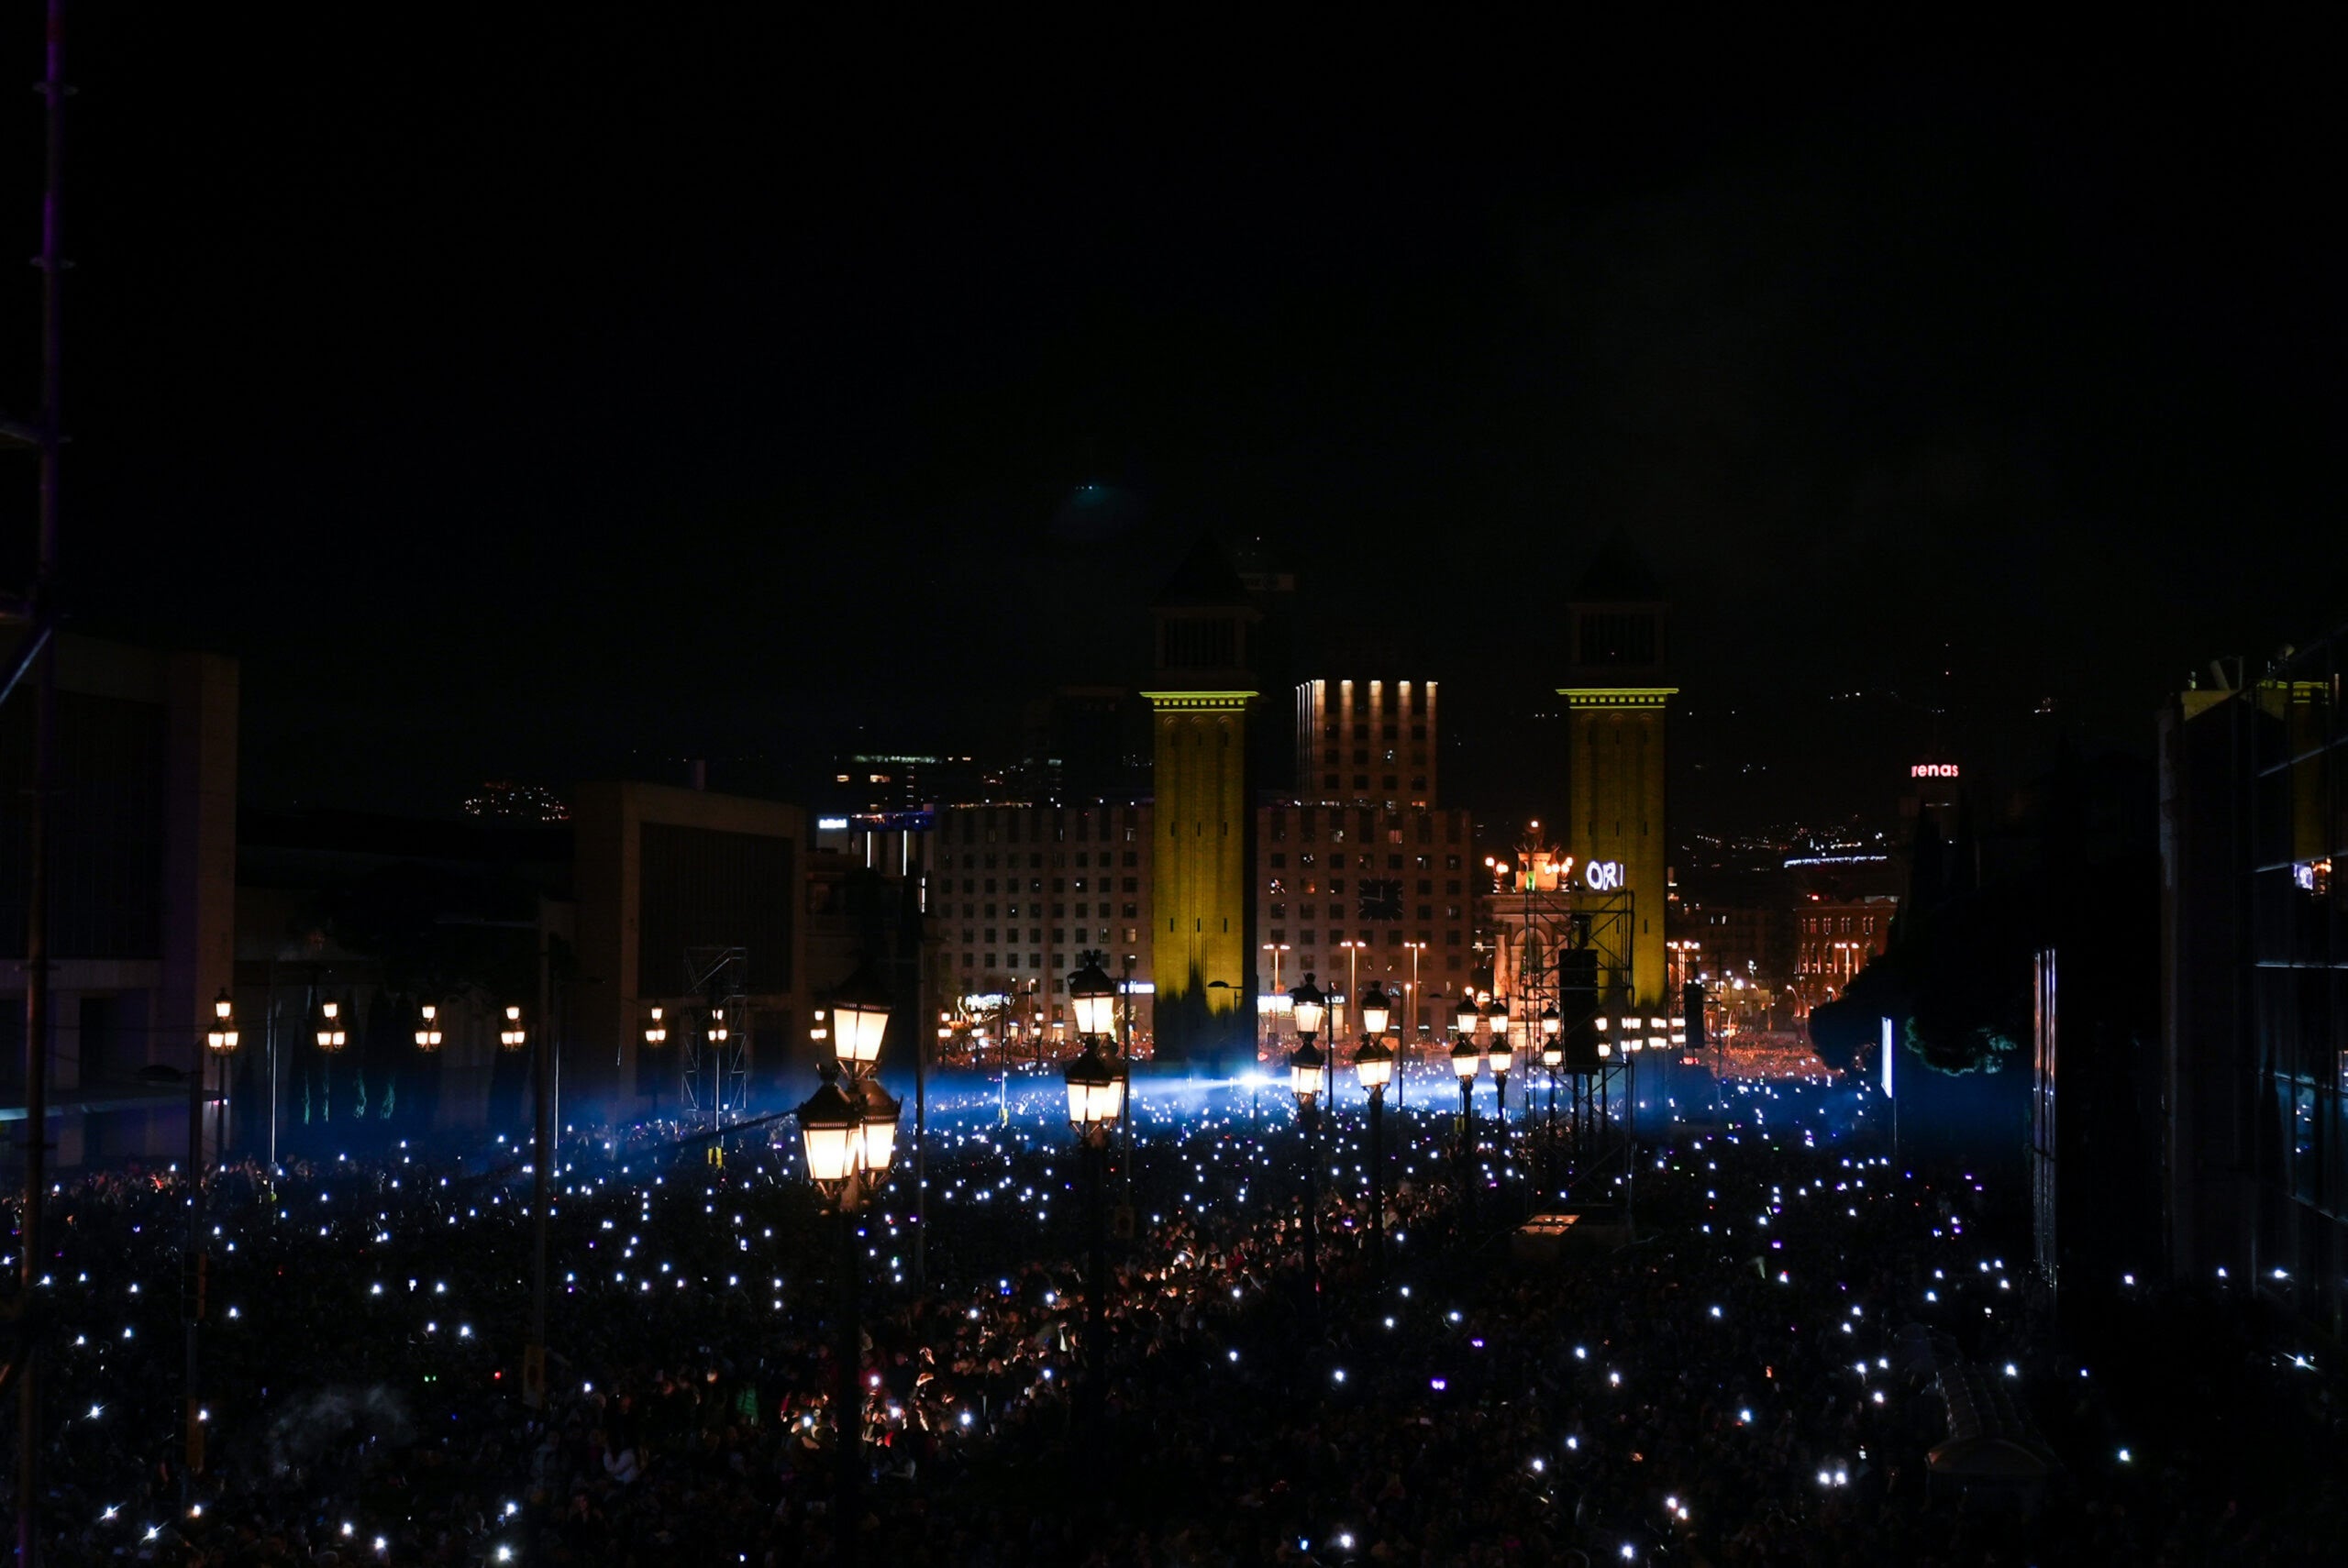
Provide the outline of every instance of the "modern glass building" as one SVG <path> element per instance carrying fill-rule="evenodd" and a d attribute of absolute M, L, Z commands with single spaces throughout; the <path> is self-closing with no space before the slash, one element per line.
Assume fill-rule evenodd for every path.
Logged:
<path fill-rule="evenodd" d="M 2171 1268 L 2179 1277 L 2246 1283 L 2312 1329 L 2348 1339 L 2348 1126 L 2342 1110 L 2348 1076 L 2348 914 L 2332 867 L 2348 842 L 2348 715 L 2342 703 L 2348 626 L 2310 647 L 2278 658 L 2257 679 L 2217 666 L 2210 687 L 2180 693 L 2162 713 L 2166 1214 Z"/>

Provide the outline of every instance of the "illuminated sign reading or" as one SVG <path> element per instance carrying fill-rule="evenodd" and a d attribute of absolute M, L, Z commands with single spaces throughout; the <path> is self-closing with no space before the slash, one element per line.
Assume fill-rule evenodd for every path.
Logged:
<path fill-rule="evenodd" d="M 1618 861 L 1589 862 L 1585 867 L 1585 878 L 1588 887 L 1593 890 L 1616 890 L 1623 887 L 1623 865 Z"/>
<path fill-rule="evenodd" d="M 1911 765 L 1911 778 L 1955 778 L 1961 776 L 1959 765 L 1925 763 Z"/>

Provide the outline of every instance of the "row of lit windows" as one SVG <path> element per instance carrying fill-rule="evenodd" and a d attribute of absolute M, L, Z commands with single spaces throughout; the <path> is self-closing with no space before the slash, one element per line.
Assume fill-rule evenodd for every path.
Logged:
<path fill-rule="evenodd" d="M 1002 878 L 1002 891 L 1016 894 L 1023 890 L 1020 878 Z M 967 896 L 980 891 L 977 878 L 962 878 L 960 891 Z M 1056 878 L 1051 880 L 1051 891 L 1057 895 L 1069 890 L 1067 878 Z M 1137 892 L 1138 878 L 1123 878 L 1120 891 Z M 1025 890 L 1036 894 L 1044 892 L 1043 878 L 1027 879 Z M 938 890 L 942 895 L 951 895 L 955 890 L 949 878 L 941 879 Z M 985 878 L 983 891 L 991 895 L 998 891 L 998 878 Z M 1088 878 L 1074 878 L 1074 891 L 1080 893 L 1088 891 Z M 1106 892 L 1111 890 L 1109 884 L 1119 879 L 1103 877 L 1095 879 L 1102 885 L 1095 890 Z"/>
<path fill-rule="evenodd" d="M 1316 807 L 1295 807 L 1299 837 L 1305 843 L 1315 842 L 1324 809 L 1327 813 L 1327 835 L 1331 843 L 1346 842 L 1349 835 L 1345 821 L 1349 811 L 1357 816 L 1357 825 L 1350 836 L 1357 843 L 1376 842 L 1379 834 L 1379 817 L 1399 815 L 1375 808 Z M 1414 825 L 1413 839 L 1420 844 L 1433 843 L 1435 817 L 1442 815 L 1445 844 L 1462 843 L 1463 812 L 1414 811 L 1408 817 Z M 1274 843 L 1285 843 L 1289 837 L 1290 808 L 1273 808 L 1268 812 L 1268 837 Z M 1385 843 L 1401 845 L 1405 840 L 1401 823 L 1390 820 L 1382 830 Z"/>
<path fill-rule="evenodd" d="M 1874 933 L 1880 916 L 1871 914 L 1856 916 L 1844 915 L 1804 916 L 1802 926 L 1803 932 L 1817 934 L 1851 934 L 1855 929 L 1863 933 Z M 1855 928 L 1854 920 L 1861 922 Z"/>
<path fill-rule="evenodd" d="M 1378 857 L 1369 852 L 1357 852 L 1349 856 L 1362 870 L 1376 868 Z M 1333 870 L 1347 869 L 1349 852 L 1335 851 L 1328 855 L 1328 867 Z M 1288 868 L 1288 855 L 1275 850 L 1268 855 L 1268 863 L 1274 871 Z M 1405 868 L 1405 856 L 1390 852 L 1385 857 L 1385 869 L 1401 870 Z M 1422 854 L 1409 857 L 1412 867 L 1421 871 L 1433 869 L 1432 855 Z M 1296 857 L 1299 869 L 1315 867 L 1319 861 L 1314 852 L 1301 852 Z M 1456 854 L 1445 856 L 1445 869 L 1454 871 L 1461 870 L 1461 857 Z"/>
<path fill-rule="evenodd" d="M 1349 913 L 1345 905 L 1334 903 L 1329 905 L 1327 918 L 1337 920 L 1355 918 L 1379 920 L 1399 920 L 1403 918 L 1399 912 L 1390 915 L 1366 911 L 1357 916 Z M 1318 905 L 1301 904 L 1296 907 L 1295 916 L 1299 921 L 1316 919 Z M 1272 920 L 1284 920 L 1290 918 L 1290 906 L 1277 902 L 1269 905 L 1268 915 Z M 1423 904 L 1416 907 L 1416 920 L 1429 922 L 1434 919 L 1433 904 Z M 1446 905 L 1444 918 L 1456 921 L 1461 918 L 1462 910 L 1460 905 Z"/>
<path fill-rule="evenodd" d="M 1050 842 L 1065 842 L 1069 835 L 1070 822 L 1056 813 L 1048 823 L 1029 810 L 991 811 L 952 810 L 940 815 L 940 841 L 957 837 L 962 845 L 998 843 L 998 834 L 1005 843 L 1046 843 L 1045 829 L 1050 828 Z M 1098 823 L 1098 841 L 1107 844 L 1120 838 L 1128 843 L 1139 841 L 1137 808 L 1117 808 L 1118 822 L 1103 820 Z M 1080 844 L 1095 838 L 1092 813 L 1079 812 L 1073 817 L 1073 838 Z M 1029 825 L 1023 836 L 1023 820 Z"/>
<path fill-rule="evenodd" d="M 1055 927 L 1051 933 L 1053 946 L 1065 948 L 1069 945 L 1069 929 Z M 1074 928 L 1074 942 L 1080 944 L 1095 940 L 1088 927 Z M 979 942 L 977 928 L 963 928 L 962 940 L 967 945 Z M 1032 944 L 1042 944 L 1043 928 L 1027 928 L 1026 940 Z M 1003 928 L 1002 937 L 1004 942 L 1019 941 L 1019 928 Z M 997 927 L 983 928 L 983 941 L 992 944 L 998 941 Z M 1137 940 L 1136 928 L 1128 928 L 1126 937 L 1127 942 Z M 1102 928 L 1096 940 L 1105 942 L 1110 939 L 1109 930 Z"/>
<path fill-rule="evenodd" d="M 974 869 L 981 859 L 985 869 L 997 869 L 998 855 L 991 852 L 981 856 L 967 851 L 960 857 L 961 869 Z M 1025 863 L 1027 869 L 1042 869 L 1046 864 L 1043 851 L 1031 851 L 1026 853 Z M 1121 865 L 1130 868 L 1138 867 L 1137 851 L 1126 850 L 1122 853 Z M 1049 863 L 1056 870 L 1067 865 L 1067 851 L 1052 851 Z M 1085 869 L 1092 851 L 1074 851 L 1074 866 Z M 1106 869 L 1113 865 L 1113 851 L 1098 851 L 1098 866 Z M 1019 856 L 1008 853 L 1001 857 L 1006 868 L 1019 869 Z M 940 858 L 940 869 L 953 869 L 953 858 L 950 854 Z"/>
<path fill-rule="evenodd" d="M 1372 760 L 1370 747 L 1357 747 L 1353 750 L 1351 760 L 1357 766 L 1368 766 Z M 1342 752 L 1337 748 L 1324 749 L 1323 760 L 1325 767 L 1337 767 L 1341 761 Z M 1390 746 L 1383 749 L 1379 759 L 1390 766 L 1398 761 L 1397 748 Z M 1412 747 L 1408 756 L 1412 764 L 1423 767 L 1425 760 L 1423 748 Z"/>
<path fill-rule="evenodd" d="M 979 918 L 980 906 L 966 902 L 962 907 L 962 918 L 969 920 Z M 1065 903 L 1056 901 L 1050 906 L 1053 918 L 1064 918 L 1068 911 Z M 1091 912 L 1088 901 L 1079 901 L 1074 911 L 1080 919 Z M 983 905 L 984 917 L 991 919 L 995 917 L 998 906 L 992 902 Z M 1006 916 L 1016 919 L 1021 907 L 1015 903 L 1004 906 Z M 1124 908 L 1125 918 L 1134 918 L 1138 911 L 1135 903 L 1127 902 Z M 1111 903 L 1102 900 L 1099 912 L 1104 916 L 1111 914 Z M 1043 911 L 1040 905 L 1029 910 L 1030 915 L 1040 915 Z M 944 916 L 951 913 L 950 906 L 941 906 L 939 913 Z"/>

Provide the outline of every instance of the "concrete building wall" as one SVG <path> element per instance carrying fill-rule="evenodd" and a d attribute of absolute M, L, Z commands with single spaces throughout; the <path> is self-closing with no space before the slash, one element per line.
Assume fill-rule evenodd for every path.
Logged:
<path fill-rule="evenodd" d="M 763 950 L 750 953 L 751 1086 L 759 1109 L 791 1082 L 794 1059 L 808 1054 L 804 1035 L 809 999 L 803 914 L 808 821 L 802 808 L 781 802 L 639 782 L 604 782 L 580 786 L 573 801 L 581 1087 L 618 1107 L 648 1108 L 641 1035 L 648 1008 L 658 1002 L 676 1020 L 705 999 L 688 991 L 687 947 L 751 946 L 751 932 L 780 933 L 780 960 Z M 715 837 L 701 840 L 696 867 L 730 880 L 728 899 L 648 915 L 674 937 L 675 953 L 647 953 L 648 889 L 647 827 L 683 829 Z M 682 1030 L 672 1026 L 670 1043 L 648 1071 L 667 1076 L 678 1071 Z M 753 859 L 759 869 L 755 886 L 738 879 Z M 783 868 L 769 882 L 763 876 L 770 866 Z"/>

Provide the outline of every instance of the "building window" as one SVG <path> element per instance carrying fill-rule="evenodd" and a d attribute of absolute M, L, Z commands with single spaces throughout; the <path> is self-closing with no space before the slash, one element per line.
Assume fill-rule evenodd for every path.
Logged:
<path fill-rule="evenodd" d="M 1448 955 L 1445 964 L 1446 971 L 1456 973 L 1462 969 L 1462 959 L 1456 955 Z"/>
<path fill-rule="evenodd" d="M 1273 919 L 1285 919 L 1288 908 L 1282 903 L 1273 903 L 1270 908 L 1270 914 Z M 1276 933 L 1273 940 L 1284 940 Z"/>
<path fill-rule="evenodd" d="M 1123 878 L 1123 891 L 1130 893 L 1137 890 L 1137 878 L 1129 877 Z"/>
<path fill-rule="evenodd" d="M 1341 779 L 1338 774 L 1327 774 L 1324 778 L 1324 788 L 1331 790 L 1335 790 L 1341 788 Z"/>
<path fill-rule="evenodd" d="M 1285 942 L 1287 933 L 1284 929 L 1276 928 L 1271 931 L 1269 940 L 1276 944 Z"/>
<path fill-rule="evenodd" d="M 1299 944 L 1312 944 L 1316 939 L 1314 931 L 1301 931 L 1299 935 Z"/>
<path fill-rule="evenodd" d="M 1137 918 L 1137 905 L 1130 902 L 1124 905 L 1123 911 L 1123 918 L 1131 919 Z M 1129 932 L 1127 941 L 1135 940 Z"/>
<path fill-rule="evenodd" d="M 961 954 L 961 966 L 966 971 L 975 968 L 975 957 L 973 953 L 966 951 Z"/>
<path fill-rule="evenodd" d="M 1286 865 L 1286 856 L 1284 853 L 1275 852 L 1269 857 L 1269 865 L 1275 868 L 1284 868 Z"/>

